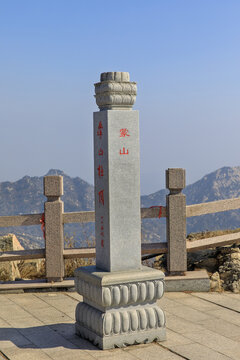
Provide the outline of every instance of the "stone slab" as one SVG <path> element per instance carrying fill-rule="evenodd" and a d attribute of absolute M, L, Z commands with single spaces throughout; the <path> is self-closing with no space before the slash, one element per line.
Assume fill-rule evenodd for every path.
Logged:
<path fill-rule="evenodd" d="M 95 266 L 87 266 L 85 267 L 81 267 L 75 270 L 75 279 L 80 278 L 93 284 L 99 286 L 106 286 L 110 285 L 127 283 L 135 281 L 144 281 L 158 279 L 164 279 L 165 275 L 159 270 L 144 266 L 137 270 L 130 270 L 110 272 L 99 269 Z"/>
<path fill-rule="evenodd" d="M 185 291 L 208 292 L 210 289 L 210 281 L 207 274 L 205 270 L 198 271 L 186 272 L 186 275 L 180 276 L 165 276 L 165 292 L 180 292 Z M 32 291 L 40 291 L 45 289 L 54 290 L 74 290 L 75 284 L 74 279 L 66 279 L 61 282 L 57 282 L 47 283 L 46 280 L 35 280 L 12 282 L 5 283 L 0 285 L 0 293 L 9 293 L 17 291 L 23 292 L 23 290 Z M 112 286 L 113 284 L 111 277 L 106 277 L 103 283 L 100 277 L 96 276 L 93 281 L 100 284 L 104 285 L 111 282 Z M 127 270 L 125 276 L 123 272 L 120 273 L 124 276 L 121 281 L 124 283 L 124 281 L 127 282 L 127 278 L 129 274 Z M 148 275 L 148 277 L 146 272 L 146 280 L 150 279 L 153 275 L 153 273 Z M 85 274 L 86 278 L 88 272 L 81 268 Z M 159 272 L 159 270 L 148 268 L 152 270 Z M 159 274 L 156 274 L 156 279 L 158 278 Z M 94 270 L 91 270 L 92 272 L 94 275 Z M 108 272 L 103 272 L 101 273 L 105 274 Z"/>
<path fill-rule="evenodd" d="M 134 359 L 148 360 L 183 360 L 183 358 L 174 353 L 169 351 L 165 346 L 165 342 L 160 344 L 156 343 L 151 344 L 153 345 L 148 344 L 140 346 L 130 346 L 132 347 L 126 349 L 125 352 L 129 353 L 137 357 Z M 124 356 L 121 360 L 126 360 Z M 167 334 L 167 339 L 168 337 L 168 332 Z M 164 344 L 164 346 L 161 345 Z"/>
<path fill-rule="evenodd" d="M 227 296 L 223 293 L 223 297 L 220 293 L 213 292 L 211 293 L 206 293 L 194 294 L 194 296 L 199 297 L 210 302 L 212 302 L 216 304 L 231 310 L 235 311 L 239 313 L 240 311 L 240 303 L 239 299 L 235 299 L 231 297 Z"/>
<path fill-rule="evenodd" d="M 180 292 L 184 291 L 201 292 L 209 292 L 210 290 L 210 280 L 206 270 L 202 270 L 200 271 L 194 271 L 186 272 L 185 275 L 173 276 L 166 276 L 165 279 L 165 292 Z"/>
<path fill-rule="evenodd" d="M 238 342 L 209 330 L 207 329 L 202 330 L 204 331 L 192 332 L 187 332 L 186 331 L 185 336 L 193 341 L 208 347 L 209 348 L 215 351 L 223 354 L 235 360 L 239 360 L 240 356 L 240 349 L 239 344 Z"/>
<path fill-rule="evenodd" d="M 185 359 L 192 360 L 207 360 L 205 359 L 214 360 L 229 360 L 233 359 L 221 353 L 213 350 L 201 344 L 195 343 L 191 344 L 189 344 L 170 346 L 169 348 L 173 351 L 181 356 Z"/>

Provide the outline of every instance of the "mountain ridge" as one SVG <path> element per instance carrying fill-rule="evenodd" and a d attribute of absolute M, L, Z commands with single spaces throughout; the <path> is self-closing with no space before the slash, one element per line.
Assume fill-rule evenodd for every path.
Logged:
<path fill-rule="evenodd" d="M 0 216 L 34 213 L 39 213 L 43 212 L 45 199 L 47 198 L 43 195 L 43 176 L 39 177 L 35 176 L 31 177 L 26 175 L 22 178 L 14 182 L 7 181 L 0 183 Z M 196 203 L 200 203 L 230 198 L 240 197 L 240 166 L 234 167 L 224 167 L 209 173 L 193 184 L 187 185 L 183 192 L 186 196 L 186 201 L 188 205 Z M 50 169 L 46 175 L 63 175 L 64 193 L 62 197 L 65 212 L 84 211 L 94 210 L 94 187 L 79 177 L 70 177 L 61 170 L 55 169 Z M 204 215 L 187 219 L 187 232 L 195 232 L 240 227 L 240 210 L 227 211 L 229 212 Z M 0 228 L 0 234 L 5 234 L 9 232 L 16 234 L 22 243 L 24 242 L 24 235 L 28 240 L 24 243 L 29 247 L 33 246 L 38 247 L 44 247 L 44 243 L 39 225 L 30 227 L 12 228 Z M 151 242 L 154 241 L 164 241 L 166 237 L 166 232 L 165 219 L 144 219 L 142 222 L 142 240 Z M 65 232 L 71 237 L 75 232 L 76 246 L 82 246 L 90 238 L 94 236 L 94 223 L 88 224 L 73 224 L 64 226 Z M 146 207 L 164 205 L 168 189 L 162 189 L 151 194 L 141 196 L 141 206 Z"/>

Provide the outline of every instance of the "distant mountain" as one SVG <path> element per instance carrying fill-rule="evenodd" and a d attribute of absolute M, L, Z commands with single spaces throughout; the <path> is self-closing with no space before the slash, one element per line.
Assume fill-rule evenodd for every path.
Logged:
<path fill-rule="evenodd" d="M 26 176 L 15 182 L 4 182 L 0 183 L 0 215 L 12 215 L 28 213 L 43 213 L 45 197 L 43 194 L 43 177 L 32 177 Z M 231 198 L 240 197 L 240 167 L 224 167 L 205 176 L 201 179 L 193 184 L 187 186 L 184 190 L 186 196 L 187 204 L 192 204 Z M 70 177 L 60 170 L 51 169 L 46 175 L 62 175 L 64 183 L 64 194 L 62 198 L 65 212 L 86 211 L 94 209 L 94 187 L 78 177 L 74 178 Z M 236 228 L 240 227 L 240 210 L 235 210 L 226 212 L 213 214 L 190 218 L 187 221 L 187 233 L 200 231 Z M 0 228 L 0 234 L 13 233 L 17 235 L 21 243 L 25 247 L 43 247 L 44 243 L 41 231 L 40 226 L 32 226 L 28 227 L 22 227 Z M 143 241 L 165 241 L 166 236 L 165 227 L 165 219 L 147 219 L 142 221 L 142 235 Z M 68 238 L 74 236 L 77 246 L 85 244 L 88 239 L 94 236 L 94 224 L 73 224 L 64 226 L 65 232 Z M 164 205 L 168 190 L 164 189 L 149 195 L 141 197 L 141 206 L 146 207 Z"/>

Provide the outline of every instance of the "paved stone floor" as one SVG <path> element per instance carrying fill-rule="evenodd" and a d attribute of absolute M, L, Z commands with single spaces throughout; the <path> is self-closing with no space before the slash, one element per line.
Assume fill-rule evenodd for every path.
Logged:
<path fill-rule="evenodd" d="M 74 334 L 74 313 L 77 302 L 82 299 L 77 293 L 71 292 L 45 292 L 40 293 L 8 294 L 0 294 L 0 359 L 22 360 L 65 359 L 92 360 L 96 359 L 119 360 L 132 360 L 136 359 L 149 360 L 175 360 L 179 359 L 204 360 L 224 360 L 231 359 L 240 360 L 240 295 L 229 293 L 165 293 L 164 298 L 159 301 L 159 305 L 165 310 L 167 319 L 167 341 L 159 343 L 131 346 L 124 349 L 117 349 L 102 351 Z"/>

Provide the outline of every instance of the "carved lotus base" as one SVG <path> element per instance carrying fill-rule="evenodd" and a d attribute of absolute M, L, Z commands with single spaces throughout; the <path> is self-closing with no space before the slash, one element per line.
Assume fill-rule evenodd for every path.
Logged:
<path fill-rule="evenodd" d="M 150 343 L 154 341 L 162 341 L 166 339 L 166 331 L 165 327 L 163 328 L 152 329 L 143 331 L 138 330 L 133 332 L 121 334 L 113 334 L 106 336 L 101 336 L 97 334 L 93 331 L 83 326 L 76 322 L 75 326 L 76 334 L 88 340 L 98 347 L 103 350 L 108 349 L 119 347 L 125 347 L 131 345 L 139 344 L 144 343 Z"/>
<path fill-rule="evenodd" d="M 75 283 L 76 289 L 83 297 L 83 302 L 79 303 L 76 309 L 76 333 L 82 337 L 89 340 L 102 349 L 107 349 L 117 347 L 122 347 L 133 344 L 146 343 L 156 340 L 160 341 L 165 340 L 165 317 L 164 312 L 156 305 L 156 300 L 162 297 L 164 292 L 164 274 L 160 271 L 144 267 L 140 270 L 116 272 L 109 273 L 109 272 L 98 271 L 95 267 L 78 268 L 75 274 Z"/>

